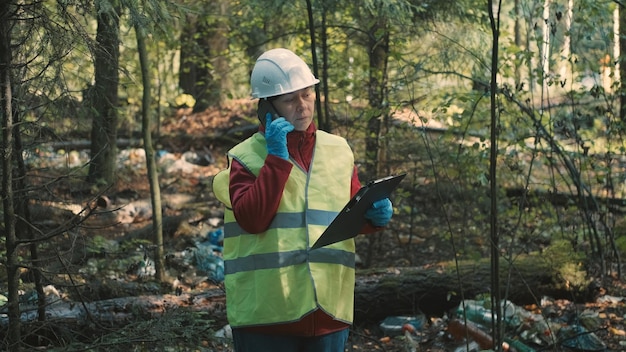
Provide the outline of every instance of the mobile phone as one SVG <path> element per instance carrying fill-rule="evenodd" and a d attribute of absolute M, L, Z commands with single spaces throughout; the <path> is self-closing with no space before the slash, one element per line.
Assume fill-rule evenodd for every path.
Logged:
<path fill-rule="evenodd" d="M 268 112 L 272 114 L 272 120 L 273 120 L 279 117 L 278 113 L 271 102 L 265 99 L 261 99 L 258 104 L 257 110 L 257 114 L 258 118 L 262 125 L 265 125 L 266 121 L 266 116 Z"/>

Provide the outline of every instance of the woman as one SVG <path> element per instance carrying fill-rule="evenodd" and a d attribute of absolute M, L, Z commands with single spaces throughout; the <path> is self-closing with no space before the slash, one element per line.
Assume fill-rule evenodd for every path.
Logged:
<path fill-rule="evenodd" d="M 225 204 L 224 249 L 227 312 L 237 352 L 256 351 L 316 351 L 339 352 L 344 350 L 353 315 L 355 264 L 354 240 L 350 239 L 315 250 L 309 248 L 348 201 L 361 187 L 351 149 L 344 138 L 318 130 L 313 122 L 316 96 L 313 87 L 319 82 L 302 59 L 288 49 L 271 49 L 259 57 L 251 74 L 252 97 L 259 99 L 258 113 L 261 124 L 258 132 L 228 151 L 229 168 L 215 176 L 213 188 L 217 198 Z M 361 233 L 370 233 L 388 224 L 393 212 L 389 198 L 374 203 L 365 216 L 370 220 Z"/>

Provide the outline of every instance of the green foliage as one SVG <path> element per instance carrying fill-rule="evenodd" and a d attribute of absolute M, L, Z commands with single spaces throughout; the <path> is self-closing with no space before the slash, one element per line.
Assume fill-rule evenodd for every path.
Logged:
<path fill-rule="evenodd" d="M 99 235 L 97 235 L 89 238 L 89 242 L 87 246 L 87 252 L 92 254 L 111 253 L 115 252 L 119 250 L 119 246 L 117 241 L 112 241 L 105 238 Z"/>
<path fill-rule="evenodd" d="M 195 105 L 196 101 L 191 94 L 180 94 L 174 98 L 174 102 L 176 107 L 192 107 Z"/>
<path fill-rule="evenodd" d="M 148 248 L 153 248 L 151 240 L 134 239 L 122 242 L 121 244 L 114 240 L 109 240 L 99 236 L 95 236 L 88 241 L 87 250 L 89 257 L 86 264 L 81 267 L 80 273 L 88 277 L 109 277 L 113 278 L 122 275 L 135 265 L 139 263 L 144 263 L 146 259 L 152 257 L 153 255 Z"/>
<path fill-rule="evenodd" d="M 586 289 L 591 280 L 587 274 L 584 265 L 585 255 L 574 250 L 570 242 L 563 240 L 553 240 L 551 245 L 543 252 L 543 258 L 550 263 L 550 267 L 558 269 L 559 277 L 554 279 L 568 289 L 581 290 Z"/>

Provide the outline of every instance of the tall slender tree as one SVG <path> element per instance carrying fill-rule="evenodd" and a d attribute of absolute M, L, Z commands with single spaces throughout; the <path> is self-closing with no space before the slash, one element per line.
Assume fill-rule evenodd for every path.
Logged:
<path fill-rule="evenodd" d="M 616 1 L 619 13 L 619 49 L 620 53 L 618 59 L 620 80 L 626 79 L 626 4 L 620 1 Z M 619 121 L 621 121 L 621 130 L 626 132 L 626 84 L 622 81 L 620 81 L 618 92 L 620 105 L 619 112 Z"/>
<path fill-rule="evenodd" d="M 184 92 L 193 96 L 196 101 L 194 112 L 203 111 L 210 106 L 218 106 L 227 98 L 227 94 L 231 88 L 231 81 L 229 77 L 229 66 L 228 53 L 229 47 L 227 15 L 229 11 L 230 2 L 223 0 L 200 4 L 197 12 L 185 14 L 186 19 L 181 36 L 181 64 L 179 78 L 180 86 Z"/>
<path fill-rule="evenodd" d="M 135 6 L 131 6 L 130 9 L 136 36 L 141 72 L 141 78 L 143 91 L 142 96 L 142 107 L 141 111 L 142 119 L 142 131 L 143 141 L 146 158 L 147 174 L 150 187 L 150 192 L 152 208 L 152 230 L 155 249 L 154 258 L 157 281 L 163 281 L 165 276 L 164 249 L 162 210 L 161 196 L 158 173 L 155 154 L 152 137 L 152 117 L 150 113 L 152 100 L 150 67 L 148 53 L 146 46 L 146 33 L 144 17 Z"/>
<path fill-rule="evenodd" d="M 488 0 L 488 11 L 490 20 L 492 36 L 491 65 L 490 88 L 490 165 L 489 169 L 490 181 L 490 216 L 491 282 L 491 293 L 492 311 L 495 312 L 493 322 L 493 338 L 495 350 L 502 351 L 501 342 L 503 337 L 502 322 L 501 316 L 502 312 L 502 307 L 501 303 L 502 299 L 500 276 L 500 235 L 498 219 L 499 215 L 498 208 L 498 157 L 499 123 L 500 119 L 498 109 L 498 87 L 499 63 L 500 21 L 501 1 Z"/>
<path fill-rule="evenodd" d="M 13 143 L 13 137 L 15 130 L 13 123 L 12 88 L 11 70 L 12 66 L 11 35 L 11 29 L 16 8 L 16 4 L 12 1 L 2 1 L 0 5 L 0 87 L 1 91 L 0 100 L 2 107 L 1 115 L 2 119 L 2 136 L 0 148 L 2 160 L 2 187 L 0 191 L 0 197 L 2 198 L 4 230 L 6 241 L 6 266 L 8 281 L 8 315 L 9 319 L 8 338 L 8 350 L 13 351 L 20 351 L 21 331 L 19 300 L 18 290 L 19 286 L 18 239 L 16 233 L 16 215 L 14 211 L 13 186 L 13 160 L 14 156 Z"/>
<path fill-rule="evenodd" d="M 390 37 L 389 20 L 384 14 L 375 19 L 368 29 L 369 37 L 367 49 L 369 60 L 368 100 L 373 112 L 367 123 L 368 129 L 366 136 L 366 173 L 372 178 L 379 175 L 384 172 L 378 168 L 384 163 L 385 149 L 381 143 L 381 139 L 385 133 L 385 128 L 388 118 L 388 114 L 384 105 L 387 99 L 387 70 L 390 46 L 389 47 Z"/>
<path fill-rule="evenodd" d="M 119 0 L 96 1 L 97 21 L 97 27 L 95 55 L 95 80 L 92 111 L 93 121 L 91 136 L 91 162 L 89 167 L 88 180 L 93 183 L 102 181 L 106 184 L 114 183 L 117 151 L 118 107 L 119 75 L 119 25 L 121 6 Z"/>
<path fill-rule="evenodd" d="M 540 71 L 541 77 L 540 81 L 542 84 L 542 94 L 547 93 L 549 82 L 548 76 L 550 72 L 550 57 L 551 53 L 550 46 L 551 39 L 550 24 L 550 0 L 544 0 L 542 20 L 542 33 L 543 35 L 541 44 Z"/>
<path fill-rule="evenodd" d="M 316 24 L 313 8 L 312 1 L 310 0 L 306 0 L 308 19 L 308 24 L 310 37 L 310 41 L 312 60 L 313 72 L 316 77 L 320 77 L 319 72 L 317 53 L 318 51 L 317 45 Z M 315 85 L 316 97 L 316 107 L 318 123 L 318 128 L 324 130 L 328 130 L 327 127 L 324 114 L 322 110 L 320 89 L 320 85 Z M 324 83 L 322 79 L 322 86 Z"/>

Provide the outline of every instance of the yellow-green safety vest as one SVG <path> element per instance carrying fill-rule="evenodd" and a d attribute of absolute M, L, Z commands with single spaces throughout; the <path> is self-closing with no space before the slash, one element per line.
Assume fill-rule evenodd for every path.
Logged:
<path fill-rule="evenodd" d="M 352 324 L 353 316 L 355 272 L 355 247 L 353 238 L 314 250 L 310 248 L 350 198 L 352 176 L 354 165 L 353 153 L 344 138 L 317 130 L 312 162 L 308 173 L 297 165 L 293 167 L 285 187 L 278 210 L 267 231 L 256 234 L 247 233 L 236 223 L 231 207 L 228 185 L 229 169 L 224 170 L 214 177 L 213 190 L 219 200 L 225 204 L 224 227 L 224 244 L 225 282 L 228 320 L 232 327 L 256 326 L 295 322 L 318 308 L 340 321 Z M 234 158 L 257 177 L 267 155 L 265 139 L 261 133 L 257 133 L 228 151 L 229 164 Z"/>

